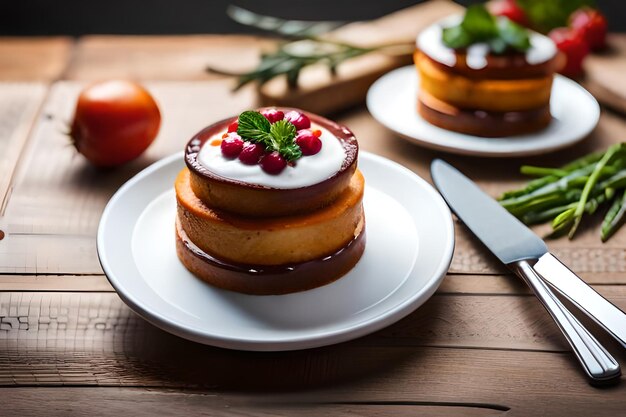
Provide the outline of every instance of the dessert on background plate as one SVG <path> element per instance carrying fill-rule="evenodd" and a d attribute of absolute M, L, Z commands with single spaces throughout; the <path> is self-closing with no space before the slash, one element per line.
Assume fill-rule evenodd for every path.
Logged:
<path fill-rule="evenodd" d="M 521 27 L 504 16 L 496 17 L 490 14 L 483 5 L 475 5 L 468 8 L 464 16 L 451 16 L 425 29 L 418 37 L 414 59 L 420 81 L 417 110 L 422 118 L 434 125 L 449 130 L 482 137 L 500 137 L 536 132 L 548 126 L 551 122 L 550 99 L 554 75 L 564 61 L 551 38 Z"/>
<path fill-rule="evenodd" d="M 246 111 L 236 117 L 218 122 L 202 130 L 190 140 L 185 150 L 185 167 L 174 183 L 177 199 L 176 244 L 178 256 L 187 269 L 201 279 L 220 288 L 251 294 L 281 294 L 306 290 L 327 284 L 341 277 L 359 261 L 365 246 L 365 222 L 362 203 L 365 179 L 357 168 L 358 142 L 350 130 L 327 119 L 295 109 L 264 108 L 257 111 Z"/>

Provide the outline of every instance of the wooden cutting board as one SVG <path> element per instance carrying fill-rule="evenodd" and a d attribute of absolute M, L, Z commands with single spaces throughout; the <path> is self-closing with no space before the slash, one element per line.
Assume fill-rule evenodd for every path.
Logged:
<path fill-rule="evenodd" d="M 608 38 L 609 48 L 601 53 L 596 53 L 587 57 L 584 63 L 586 74 L 583 84 L 598 100 L 602 104 L 622 113 L 626 113 L 626 80 L 623 75 L 626 74 L 626 34 L 610 34 Z"/>

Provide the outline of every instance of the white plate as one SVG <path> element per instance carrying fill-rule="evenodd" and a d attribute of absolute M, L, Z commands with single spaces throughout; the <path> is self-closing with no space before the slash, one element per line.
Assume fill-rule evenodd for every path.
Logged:
<path fill-rule="evenodd" d="M 119 189 L 105 208 L 98 230 L 97 244 L 100 261 L 109 280 L 120 296 L 131 308 L 155 325 L 174 334 L 202 343 L 233 349 L 268 351 L 303 349 L 342 342 L 376 331 L 406 316 L 427 300 L 440 284 L 450 264 L 454 244 L 453 225 L 449 209 L 437 192 L 425 181 L 406 168 L 381 157 L 361 152 L 359 166 L 367 180 L 364 201 L 367 222 L 366 229 L 367 242 L 364 254 L 353 270 L 334 283 L 310 291 L 278 296 L 251 296 L 218 289 L 198 280 L 182 266 L 175 253 L 174 221 L 176 206 L 173 185 L 176 175 L 183 166 L 183 154 L 177 154 L 159 161 L 138 174 Z"/>
<path fill-rule="evenodd" d="M 571 145 L 585 138 L 595 127 L 599 121 L 600 109 L 596 99 L 576 82 L 557 74 L 553 83 L 550 106 L 553 119 L 549 126 L 543 130 L 532 134 L 495 138 L 487 138 L 468 135 L 446 130 L 432 125 L 423 119 L 417 112 L 418 76 L 414 66 L 407 66 L 390 72 L 379 79 L 370 87 L 367 96 L 367 107 L 372 116 L 387 128 L 403 138 L 426 147 L 460 154 L 497 157 L 525 156 L 545 153 Z"/>

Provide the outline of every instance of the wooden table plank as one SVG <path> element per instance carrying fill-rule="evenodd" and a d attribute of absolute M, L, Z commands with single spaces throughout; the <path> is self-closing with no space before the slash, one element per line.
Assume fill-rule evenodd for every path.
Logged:
<path fill-rule="evenodd" d="M 105 275 L 41 275 L 31 274 L 27 275 L 13 274 L 9 274 L 0 276 L 0 291 L 61 291 L 80 292 L 84 291 L 91 292 L 115 292 Z"/>
<path fill-rule="evenodd" d="M 508 409 L 488 404 L 460 403 L 402 402 L 398 401 L 362 403 L 323 403 L 308 401 L 296 401 L 285 395 L 275 394 L 251 399 L 240 394 L 229 394 L 183 390 L 174 391 L 158 389 L 124 388 L 66 388 L 22 388 L 0 389 L 1 396 L 12 399 L 4 405 L 3 411 L 11 415 L 66 415 L 70 403 L 72 416 L 94 416 L 94 403 L 109 415 L 127 414 L 131 409 L 134 416 L 177 415 L 219 415 L 227 417 L 253 416 L 264 417 L 281 415 L 292 416 L 316 417 L 322 415 L 343 416 L 375 416 L 379 417 L 427 415 L 431 417 L 491 417 L 504 414 Z M 45 402 L 41 401 L 41 397 L 48 398 Z"/>
<path fill-rule="evenodd" d="M 51 81 L 61 78 L 71 58 L 74 42 L 70 37 L 0 37 L 0 81 Z"/>
<path fill-rule="evenodd" d="M 39 109 L 44 99 L 47 89 L 43 83 L 1 83 L 0 88 L 0 218 L 1 218 L 8 199 L 15 169 L 27 138 Z"/>
<path fill-rule="evenodd" d="M 140 355 L 152 346 L 168 346 L 181 348 L 192 343 L 160 331 L 139 318 L 113 292 L 20 292 L 6 291 L 0 293 L 0 346 L 3 351 L 15 350 L 25 355 L 38 355 L 39 348 L 54 351 L 71 346 L 106 351 L 118 344 L 129 355 Z M 520 294 L 466 293 L 442 293 L 436 294 L 429 302 L 400 322 L 354 343 L 360 345 L 374 346 L 395 344 L 409 346 L 465 347 L 493 349 L 563 352 L 568 350 L 554 324 L 538 302 L 526 292 Z M 622 286 L 602 286 L 596 288 L 619 307 L 626 308 L 626 288 Z M 153 353 L 156 360 L 166 360 L 168 349 Z M 133 340 L 146 346 L 126 346 L 123 342 Z M 225 351 L 206 348 L 216 353 Z"/>
<path fill-rule="evenodd" d="M 201 80 L 222 79 L 226 77 L 208 73 L 205 68 L 211 66 L 236 72 L 245 71 L 256 65 L 261 50 L 275 44 L 275 40 L 261 38 L 256 36 L 236 35 L 145 36 L 99 36 L 84 36 L 78 42 L 72 63 L 68 70 L 66 78 L 72 80 L 95 80 L 111 78 L 129 78 L 137 80 Z"/>

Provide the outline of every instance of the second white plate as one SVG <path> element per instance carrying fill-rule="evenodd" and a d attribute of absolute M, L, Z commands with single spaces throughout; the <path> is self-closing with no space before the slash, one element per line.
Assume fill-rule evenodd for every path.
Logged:
<path fill-rule="evenodd" d="M 495 157 L 523 156 L 541 154 L 569 146 L 585 138 L 595 127 L 599 120 L 600 108 L 595 98 L 576 82 L 560 75 L 555 75 L 550 103 L 553 120 L 547 128 L 538 132 L 531 134 L 494 138 L 485 138 L 458 133 L 437 127 L 424 120 L 417 112 L 418 76 L 414 66 L 407 66 L 390 72 L 379 79 L 369 89 L 366 102 L 369 111 L 375 119 L 402 138 L 429 148 L 460 154 Z"/>

